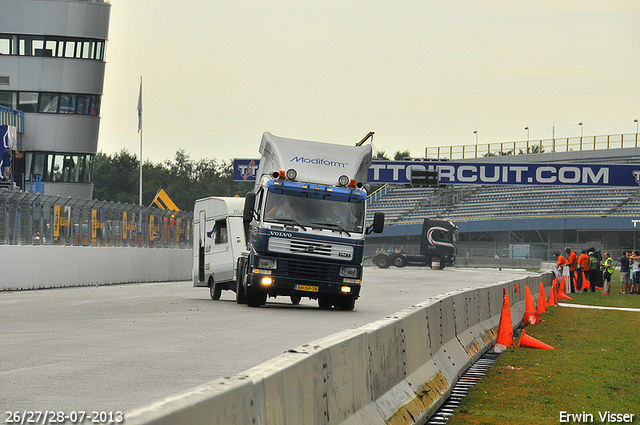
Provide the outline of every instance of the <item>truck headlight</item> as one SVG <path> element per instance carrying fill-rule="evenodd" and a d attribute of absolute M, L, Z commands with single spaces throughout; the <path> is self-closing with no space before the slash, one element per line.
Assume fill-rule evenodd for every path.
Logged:
<path fill-rule="evenodd" d="M 277 260 L 272 258 L 258 258 L 257 264 L 257 268 L 264 269 L 276 269 L 277 267 Z"/>
<path fill-rule="evenodd" d="M 342 266 L 340 269 L 340 276 L 347 277 L 358 277 L 358 269 L 357 267 L 349 266 Z"/>

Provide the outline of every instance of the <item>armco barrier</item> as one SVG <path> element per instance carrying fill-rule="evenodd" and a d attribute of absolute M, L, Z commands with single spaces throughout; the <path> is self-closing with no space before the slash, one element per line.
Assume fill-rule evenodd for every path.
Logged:
<path fill-rule="evenodd" d="M 124 247 L 39 246 L 19 245 L 0 246 L 0 254 L 3 264 L 10 264 L 10 267 L 3 267 L 0 290 L 35 289 L 61 287 L 98 285 L 122 283 L 191 280 L 193 255 L 191 249 L 159 249 Z"/>
<path fill-rule="evenodd" d="M 541 280 L 548 294 L 553 276 L 550 272 L 535 276 L 441 295 L 356 330 L 345 331 L 299 347 L 233 377 L 221 378 L 181 394 L 124 414 L 128 425 L 263 424 L 315 424 L 374 425 L 423 423 L 447 398 L 460 375 L 495 342 L 503 301 L 503 289 L 509 295 L 514 329 L 522 322 L 524 311 L 524 285 L 529 285 L 531 292 L 537 296 Z"/>

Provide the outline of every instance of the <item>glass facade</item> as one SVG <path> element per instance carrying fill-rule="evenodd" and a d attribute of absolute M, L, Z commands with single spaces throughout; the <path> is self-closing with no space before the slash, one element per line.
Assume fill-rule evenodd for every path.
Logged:
<path fill-rule="evenodd" d="M 8 34 L 0 34 L 0 55 L 32 56 L 69 58 L 104 61 L 105 45 L 105 40 L 99 40 L 69 37 L 60 36 L 38 35 Z"/>
<path fill-rule="evenodd" d="M 40 176 L 41 182 L 89 183 L 92 183 L 95 154 L 66 153 L 30 152 L 25 152 L 25 177 L 28 182 L 32 176 Z"/>
<path fill-rule="evenodd" d="M 0 105 L 8 108 L 15 109 L 25 112 L 71 114 L 98 116 L 100 112 L 101 96 L 88 94 L 60 93 L 45 92 L 41 93 L 35 92 L 27 92 L 5 91 L 0 91 Z"/>

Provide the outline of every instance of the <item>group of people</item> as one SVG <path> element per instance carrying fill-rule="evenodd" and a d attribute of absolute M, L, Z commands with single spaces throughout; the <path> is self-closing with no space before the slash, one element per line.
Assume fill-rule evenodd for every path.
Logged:
<path fill-rule="evenodd" d="M 382 253 L 384 253 L 390 256 L 393 254 L 404 254 L 405 252 L 404 248 L 401 246 L 402 247 L 398 247 L 394 248 L 390 247 L 386 250 L 383 248 L 377 248 L 376 251 L 376 255 Z"/>
<path fill-rule="evenodd" d="M 604 259 L 602 263 L 595 251 L 582 250 L 579 256 L 567 246 L 564 251 L 566 256 L 557 251 L 554 255 L 557 261 L 556 267 L 559 271 L 563 271 L 567 281 L 567 292 L 580 293 L 589 289 L 594 293 L 599 285 L 603 288 L 603 295 L 609 295 L 611 288 L 611 280 L 616 264 L 608 251 L 603 254 Z M 620 275 L 622 286 L 621 293 L 627 294 L 640 293 L 640 255 L 638 251 L 629 252 L 623 251 L 617 261 L 620 265 Z M 588 282 L 588 288 L 585 284 L 585 278 Z"/>

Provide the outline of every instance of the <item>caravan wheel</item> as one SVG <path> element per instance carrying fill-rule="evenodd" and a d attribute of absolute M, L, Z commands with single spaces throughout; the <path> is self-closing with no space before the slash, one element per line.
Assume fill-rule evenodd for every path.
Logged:
<path fill-rule="evenodd" d="M 215 284 L 213 279 L 211 276 L 209 279 L 209 283 L 210 295 L 213 301 L 214 300 L 219 300 L 221 297 L 222 289 L 220 286 Z"/>

